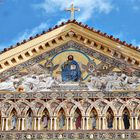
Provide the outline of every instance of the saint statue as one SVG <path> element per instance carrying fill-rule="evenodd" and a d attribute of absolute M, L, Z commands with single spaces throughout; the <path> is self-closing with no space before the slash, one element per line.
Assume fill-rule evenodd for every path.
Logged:
<path fill-rule="evenodd" d="M 129 129 L 130 125 L 129 116 L 127 112 L 125 112 L 123 116 L 123 120 L 125 129 Z"/>
<path fill-rule="evenodd" d="M 11 120 L 12 130 L 15 130 L 16 129 L 17 121 L 17 117 L 15 112 L 14 112 Z"/>
<path fill-rule="evenodd" d="M 59 126 L 61 130 L 65 125 L 65 120 L 66 118 L 63 112 L 62 112 L 59 119 Z"/>
<path fill-rule="evenodd" d="M 108 115 L 107 116 L 107 125 L 109 129 L 112 129 L 113 127 L 113 118 L 114 120 L 113 114 L 109 111 Z"/>
<path fill-rule="evenodd" d="M 27 130 L 32 130 L 32 123 L 33 121 L 32 112 L 29 112 L 29 113 L 26 120 L 26 124 Z"/>
<path fill-rule="evenodd" d="M 80 114 L 76 114 L 74 119 L 75 123 L 76 129 L 81 129 L 81 122 L 82 118 Z"/>
<path fill-rule="evenodd" d="M 46 128 L 47 130 L 48 126 L 49 117 L 46 112 L 45 113 L 42 117 L 43 128 Z"/>
<path fill-rule="evenodd" d="M 62 75 L 62 81 L 66 82 L 73 81 L 71 82 L 76 82 L 80 80 L 81 76 L 81 73 L 80 68 L 78 63 L 74 60 L 73 55 L 69 55 L 68 58 L 68 60 L 62 64 L 61 68 L 62 70 L 61 77 Z"/>
<path fill-rule="evenodd" d="M 93 113 L 93 115 L 91 117 L 92 125 L 92 129 L 95 130 L 96 128 L 96 121 L 97 119 L 95 113 Z"/>

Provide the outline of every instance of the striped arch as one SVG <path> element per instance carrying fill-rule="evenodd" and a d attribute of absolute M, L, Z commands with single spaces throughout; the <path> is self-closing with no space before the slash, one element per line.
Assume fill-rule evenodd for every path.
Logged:
<path fill-rule="evenodd" d="M 36 113 L 30 101 L 29 103 L 27 100 L 20 100 L 16 102 L 19 103 L 17 104 L 22 103 L 26 104 L 26 106 L 22 112 L 21 111 L 21 115 L 23 115 L 25 117 L 27 113 L 27 112 L 29 109 L 30 107 L 33 113 L 33 115 L 36 115 Z"/>
<path fill-rule="evenodd" d="M 69 114 L 67 110 L 66 104 L 66 100 L 61 103 L 59 105 L 54 111 L 54 116 L 58 116 L 57 115 L 61 109 L 61 107 L 64 111 L 66 116 L 70 115 Z"/>
<path fill-rule="evenodd" d="M 78 107 L 80 111 L 82 116 L 85 116 L 85 113 L 83 108 L 80 103 L 73 100 L 70 101 L 74 104 L 75 104 L 72 108 L 69 114 L 71 116 L 73 116 L 75 111 L 76 111 L 76 110 Z"/>
<path fill-rule="evenodd" d="M 103 108 L 103 113 L 102 113 L 104 116 L 109 108 L 109 106 L 112 110 L 115 116 L 116 114 L 117 116 L 117 110 L 113 104 L 113 102 L 108 102 L 104 109 Z"/>
<path fill-rule="evenodd" d="M 117 115 L 117 111 L 114 107 L 114 105 L 113 107 L 111 103 L 110 105 L 107 105 L 103 110 L 102 116 L 103 115 L 105 115 L 106 114 L 108 109 L 111 108 L 111 110 L 112 110 L 114 115 L 116 116 Z"/>
<path fill-rule="evenodd" d="M 47 109 L 50 116 L 54 115 L 53 114 L 53 113 L 50 108 L 50 104 L 47 102 L 42 101 L 44 102 L 41 101 L 43 100 L 38 100 L 36 101 L 42 104 L 42 106 L 39 110 L 38 112 L 38 116 L 41 116 L 45 108 Z"/>
<path fill-rule="evenodd" d="M 9 117 L 11 113 L 12 110 L 15 109 L 17 113 L 18 116 L 22 115 L 21 114 L 21 110 L 20 109 L 17 105 L 17 104 L 9 100 L 5 100 L 1 103 L 3 107 L 4 103 L 8 103 L 11 104 L 11 105 L 7 111 L 4 113 L 8 115 L 5 117 Z"/>
<path fill-rule="evenodd" d="M 101 112 L 99 108 L 95 102 L 92 102 L 92 103 L 88 108 L 85 114 L 86 116 L 90 116 L 90 112 L 91 112 L 93 108 L 95 108 L 99 116 L 101 113 Z"/>
<path fill-rule="evenodd" d="M 127 105 L 127 103 L 125 104 L 123 104 L 119 110 L 118 116 L 122 116 L 123 114 L 124 109 L 125 109 L 126 107 L 131 115 L 131 110 L 130 109 Z"/>

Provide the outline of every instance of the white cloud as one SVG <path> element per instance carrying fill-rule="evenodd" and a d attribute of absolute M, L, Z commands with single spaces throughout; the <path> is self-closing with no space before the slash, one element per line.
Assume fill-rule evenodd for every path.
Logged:
<path fill-rule="evenodd" d="M 48 28 L 48 24 L 43 22 L 44 23 L 42 23 L 38 26 L 36 27 L 31 30 L 28 29 L 18 35 L 18 37 L 13 39 L 10 43 L 4 45 L 0 44 L 0 50 L 3 50 L 4 48 L 8 48 L 9 46 L 14 45 L 18 42 L 20 42 L 24 40 L 25 39 L 27 39 L 31 36 L 33 36 L 43 31 L 43 30 L 47 30 Z"/>
<path fill-rule="evenodd" d="M 134 6 L 132 7 L 134 11 L 139 11 L 140 9 L 140 7 L 136 6 Z"/>
<path fill-rule="evenodd" d="M 46 23 L 41 23 L 40 25 L 36 27 L 31 30 L 29 30 L 27 29 L 24 33 L 20 33 L 19 37 L 16 39 L 17 40 L 13 42 L 19 42 L 25 39 L 27 39 L 31 36 L 33 36 L 38 33 L 42 31 L 47 29 L 48 28 L 48 24 Z"/>
<path fill-rule="evenodd" d="M 111 0 L 75 0 L 74 5 L 75 3 L 75 7 L 77 7 L 81 8 L 81 12 L 78 15 L 78 21 L 80 21 L 84 22 L 92 18 L 94 18 L 93 14 L 96 12 L 101 13 L 108 14 L 113 8 L 113 4 L 112 6 Z M 58 1 L 54 0 L 44 0 L 44 2 L 40 4 L 36 5 L 33 6 L 36 8 L 42 9 L 48 14 L 53 13 L 57 13 L 59 10 L 62 11 L 66 8 L 71 6 L 72 0 L 56 0 Z"/>
<path fill-rule="evenodd" d="M 56 24 L 58 25 L 62 23 L 62 22 L 66 22 L 68 20 L 64 18 L 60 19 Z"/>
<path fill-rule="evenodd" d="M 140 42 L 139 42 L 134 39 L 134 40 L 131 41 L 134 46 L 138 46 L 140 49 Z"/>
<path fill-rule="evenodd" d="M 113 35 L 115 36 L 113 37 L 121 39 L 122 41 L 125 37 L 125 36 L 123 32 L 119 32 Z"/>

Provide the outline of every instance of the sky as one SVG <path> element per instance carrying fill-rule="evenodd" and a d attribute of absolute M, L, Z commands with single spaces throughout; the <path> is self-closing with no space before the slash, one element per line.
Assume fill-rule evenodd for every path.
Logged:
<path fill-rule="evenodd" d="M 16 44 L 16 43 L 35 35 L 36 34 L 55 26 L 55 25 L 67 20 L 70 19 L 70 12 L 63 11 L 65 8 L 69 8 L 73 1 L 76 7 L 81 8 L 80 12 L 76 12 L 75 17 L 76 20 L 85 24 L 88 24 L 89 26 L 113 36 L 127 42 L 140 47 L 140 0 L 0 0 L 0 50 L 2 50 Z"/>

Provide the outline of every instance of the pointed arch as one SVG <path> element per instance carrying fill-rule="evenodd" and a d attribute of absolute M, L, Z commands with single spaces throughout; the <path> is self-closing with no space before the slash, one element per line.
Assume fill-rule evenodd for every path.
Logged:
<path fill-rule="evenodd" d="M 95 108 L 98 114 L 101 114 L 101 111 L 96 103 L 97 102 L 92 102 L 91 100 L 87 99 L 87 101 L 91 104 L 88 108 L 85 113 L 86 116 L 89 116 L 91 111 L 92 111 L 93 108 Z"/>
<path fill-rule="evenodd" d="M 59 104 L 59 105 L 54 111 L 53 115 L 56 116 L 57 116 L 60 110 L 63 109 L 66 116 L 70 115 L 69 114 L 67 110 L 66 103 L 66 101 L 63 101 L 63 102 Z"/>
<path fill-rule="evenodd" d="M 18 104 L 13 103 L 10 107 L 6 112 L 7 116 L 9 117 L 13 109 L 14 110 L 15 110 L 18 116 L 22 115 L 21 114 L 20 108 L 16 105 Z"/>
<path fill-rule="evenodd" d="M 74 105 L 70 111 L 69 115 L 72 116 L 73 116 L 76 109 L 78 108 L 80 111 L 82 116 L 85 116 L 85 113 L 83 108 L 79 102 L 73 100 L 69 101 L 72 102 Z"/>
<path fill-rule="evenodd" d="M 123 104 L 119 110 L 118 116 L 122 116 L 123 112 L 125 109 L 126 107 L 129 112 L 130 114 L 131 110 L 132 109 L 128 108 L 127 104 Z"/>

